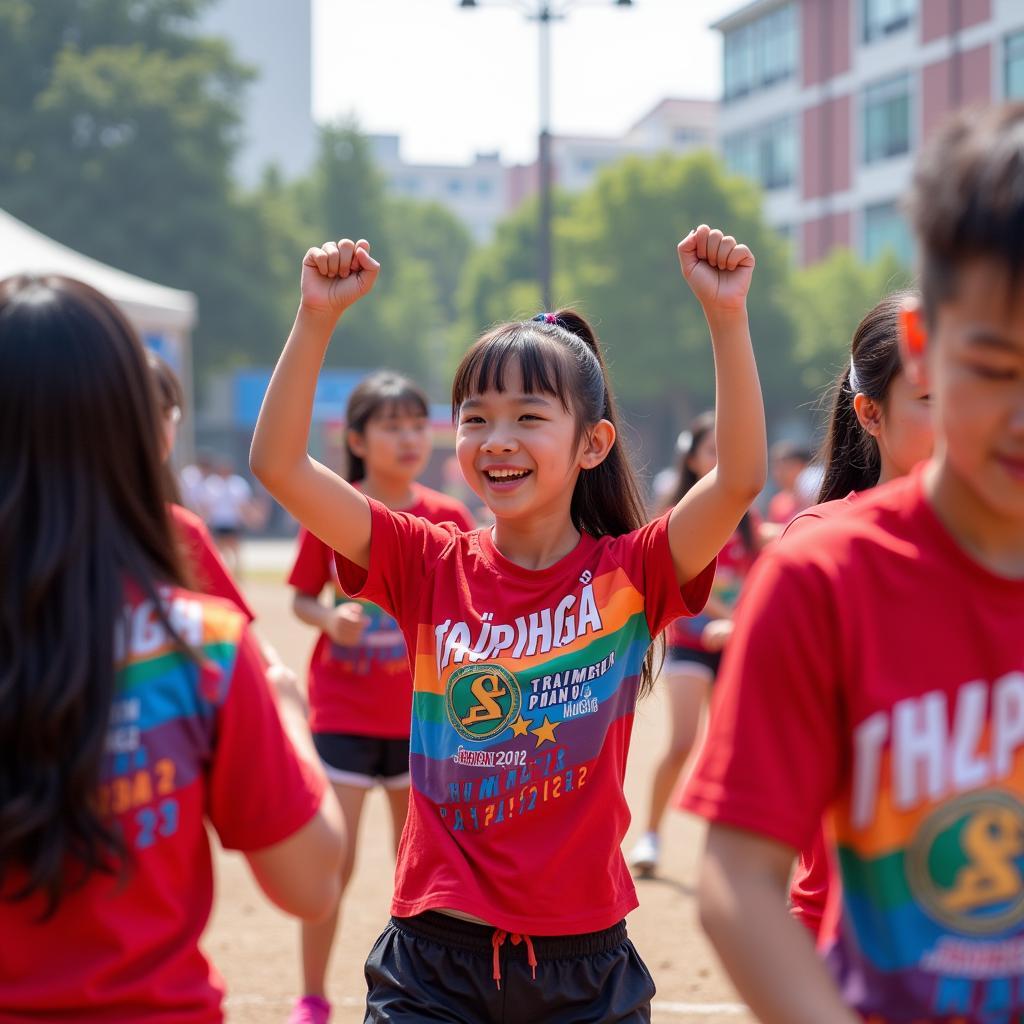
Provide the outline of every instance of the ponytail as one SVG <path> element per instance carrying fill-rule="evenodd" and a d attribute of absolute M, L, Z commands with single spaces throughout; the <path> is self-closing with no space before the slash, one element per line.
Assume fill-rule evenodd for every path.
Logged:
<path fill-rule="evenodd" d="M 817 499 L 819 503 L 843 498 L 851 492 L 868 490 L 877 485 L 881 470 L 881 459 L 876 439 L 861 426 L 853 401 L 859 392 L 877 402 L 884 402 L 892 382 L 902 369 L 898 340 L 899 311 L 911 293 L 898 292 L 884 298 L 860 322 L 852 338 L 850 359 L 832 386 L 829 425 L 818 459 L 825 472 Z"/>

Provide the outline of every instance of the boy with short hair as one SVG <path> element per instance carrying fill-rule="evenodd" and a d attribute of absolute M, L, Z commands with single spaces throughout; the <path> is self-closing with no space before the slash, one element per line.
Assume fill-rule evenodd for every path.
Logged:
<path fill-rule="evenodd" d="M 904 311 L 904 366 L 931 392 L 937 433 L 935 459 L 915 473 L 865 496 L 848 513 L 765 555 L 748 585 L 718 690 L 709 735 L 684 802 L 711 822 L 701 882 L 701 918 L 734 981 L 763 1024 L 1015 1023 L 1024 1017 L 1024 517 L 1024 104 L 964 114 L 945 126 L 920 158 L 912 191 L 912 215 L 921 250 L 923 306 Z M 795 852 L 809 840 L 824 812 L 839 886 L 833 884 L 815 958 L 810 937 L 785 912 L 785 887 Z"/>

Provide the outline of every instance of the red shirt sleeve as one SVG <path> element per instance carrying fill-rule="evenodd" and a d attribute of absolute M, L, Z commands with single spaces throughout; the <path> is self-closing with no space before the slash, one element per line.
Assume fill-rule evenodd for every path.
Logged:
<path fill-rule="evenodd" d="M 355 598 L 371 601 L 403 623 L 408 619 L 410 611 L 416 609 L 430 571 L 437 561 L 453 543 L 458 528 L 451 523 L 436 525 L 418 516 L 392 510 L 372 499 L 368 499 L 371 512 L 371 535 L 369 565 L 366 571 L 335 552 L 335 560 L 340 582 L 345 593 Z"/>
<path fill-rule="evenodd" d="M 451 510 L 451 518 L 460 529 L 465 532 L 472 532 L 477 528 L 476 524 L 469 510 L 459 502 Z"/>
<path fill-rule="evenodd" d="M 246 628 L 240 643 L 228 691 L 219 709 L 207 813 L 225 848 L 240 850 L 259 850 L 284 840 L 308 823 L 318 811 L 325 787 L 324 776 L 299 757 L 285 733 L 273 693 L 265 675 L 255 642 Z"/>
<path fill-rule="evenodd" d="M 288 584 L 304 594 L 315 597 L 319 596 L 323 588 L 330 580 L 330 574 L 327 547 L 321 540 L 303 527 L 299 535 L 297 552 L 294 564 L 287 580 Z"/>
<path fill-rule="evenodd" d="M 651 635 L 656 637 L 674 620 L 699 614 L 706 603 L 714 580 L 716 564 L 715 558 L 695 577 L 681 587 L 678 583 L 668 537 L 668 520 L 671 513 L 667 512 L 640 529 L 615 539 L 616 553 L 628 575 L 634 580 L 645 596 L 645 612 Z"/>
<path fill-rule="evenodd" d="M 251 624 L 256 617 L 234 580 L 216 548 L 215 544 L 205 525 L 199 517 L 180 506 L 172 505 L 171 509 L 173 521 L 190 563 L 198 590 L 205 594 L 226 599 L 236 606 Z"/>
<path fill-rule="evenodd" d="M 837 610 L 825 572 L 816 565 L 787 561 L 778 548 L 761 558 L 751 573 L 713 698 L 709 731 L 681 805 L 707 819 L 756 832 L 800 850 L 809 842 L 839 784 L 844 744 L 840 706 L 840 673 L 844 664 Z"/>

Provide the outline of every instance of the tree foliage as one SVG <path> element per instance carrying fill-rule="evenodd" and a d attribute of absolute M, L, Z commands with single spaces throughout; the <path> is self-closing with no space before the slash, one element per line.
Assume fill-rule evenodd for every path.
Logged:
<path fill-rule="evenodd" d="M 309 246 L 343 234 L 370 238 L 385 269 L 375 300 L 353 309 L 329 358 L 336 364 L 369 366 L 384 362 L 416 375 L 437 373 L 455 310 L 455 291 L 471 244 L 465 231 L 446 210 L 388 198 L 363 136 L 350 124 L 327 126 L 322 132 L 317 160 L 304 180 L 286 183 L 272 167 L 258 188 L 243 192 L 233 180 L 243 94 L 254 73 L 236 61 L 225 41 L 199 35 L 195 20 L 209 0 L 0 0 L 0 206 L 39 230 L 84 253 L 144 277 L 197 293 L 200 315 L 194 343 L 197 371 L 271 362 L 277 355 L 296 306 L 300 260 Z"/>

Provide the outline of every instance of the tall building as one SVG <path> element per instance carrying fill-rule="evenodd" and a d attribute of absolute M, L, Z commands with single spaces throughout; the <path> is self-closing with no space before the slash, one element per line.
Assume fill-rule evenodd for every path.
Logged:
<path fill-rule="evenodd" d="M 723 154 L 731 168 L 758 181 L 764 189 L 767 219 L 792 240 L 798 261 L 806 265 L 820 260 L 837 246 L 848 246 L 871 260 L 888 246 L 909 263 L 911 239 L 899 205 L 909 183 L 914 155 L 927 135 L 946 114 L 965 105 L 1024 96 L 1024 0 L 754 0 L 712 26 L 722 32 L 724 45 L 724 86 L 718 126 Z"/>
<path fill-rule="evenodd" d="M 225 37 L 240 60 L 256 69 L 259 78 L 247 86 L 244 112 L 243 143 L 236 167 L 240 180 L 249 185 L 257 184 L 267 164 L 276 164 L 287 178 L 301 176 L 311 167 L 315 156 L 316 132 L 312 111 L 312 0 L 216 0 L 205 11 L 199 24 L 202 34 Z"/>

